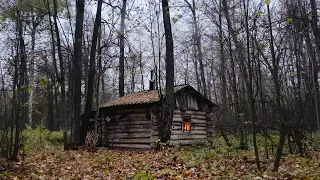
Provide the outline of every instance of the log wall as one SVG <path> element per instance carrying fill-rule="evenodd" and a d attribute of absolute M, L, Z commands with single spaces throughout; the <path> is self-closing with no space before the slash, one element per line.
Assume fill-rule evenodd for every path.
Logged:
<path fill-rule="evenodd" d="M 202 143 L 207 141 L 208 132 L 207 131 L 207 119 L 206 114 L 208 114 L 204 111 L 190 110 L 182 111 L 179 109 L 175 109 L 174 113 L 171 131 L 171 136 L 170 140 L 169 145 L 188 145 Z M 185 116 L 189 116 L 191 120 L 191 130 L 189 131 L 183 131 L 183 117 Z"/>
<path fill-rule="evenodd" d="M 150 119 L 147 119 L 147 109 L 143 108 L 137 109 L 132 109 L 115 111 L 107 117 L 112 117 L 110 122 L 103 120 L 99 121 L 99 125 L 101 136 L 101 145 L 113 148 L 132 148 L 147 149 L 154 148 L 156 140 L 159 139 L 159 122 L 158 111 L 156 107 L 150 107 Z M 181 111 L 180 109 L 176 109 L 174 113 L 171 131 L 171 136 L 169 145 L 189 145 L 203 143 L 213 138 L 213 123 L 211 114 L 212 113 L 198 110 L 191 110 Z M 191 131 L 183 131 L 183 116 L 189 116 L 191 120 Z"/>
<path fill-rule="evenodd" d="M 146 116 L 147 114 L 146 109 L 133 109 L 123 110 L 117 111 L 111 115 L 114 119 L 105 125 L 106 135 L 106 146 L 113 148 L 129 148 L 150 149 L 151 147 L 151 141 L 153 137 L 152 124 L 152 119 L 148 120 Z M 121 119 L 117 119 L 127 113 L 131 113 Z"/>
<path fill-rule="evenodd" d="M 206 116 L 207 116 L 208 121 L 207 122 L 207 137 L 209 141 L 212 141 L 214 137 L 214 129 L 213 116 L 212 112 L 207 112 Z"/>

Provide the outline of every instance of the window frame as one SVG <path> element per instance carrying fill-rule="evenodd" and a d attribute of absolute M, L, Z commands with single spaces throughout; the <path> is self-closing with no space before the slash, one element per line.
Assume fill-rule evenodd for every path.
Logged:
<path fill-rule="evenodd" d="M 185 132 L 191 132 L 192 129 L 191 116 L 183 116 L 182 119 L 182 131 Z M 190 125 L 190 130 L 185 130 L 184 126 L 185 128 L 184 124 L 185 126 L 185 124 L 187 120 L 188 121 Z"/>

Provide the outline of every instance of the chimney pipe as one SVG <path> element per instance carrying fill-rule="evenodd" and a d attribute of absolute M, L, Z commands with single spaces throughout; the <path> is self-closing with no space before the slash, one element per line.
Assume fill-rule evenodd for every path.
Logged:
<path fill-rule="evenodd" d="M 154 70 L 151 70 L 151 79 L 149 81 L 149 91 L 155 90 L 154 89 L 154 82 L 155 84 L 154 79 Z"/>

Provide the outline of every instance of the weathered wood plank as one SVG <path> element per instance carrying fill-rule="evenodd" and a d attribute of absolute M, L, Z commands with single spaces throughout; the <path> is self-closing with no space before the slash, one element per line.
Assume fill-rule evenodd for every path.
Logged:
<path fill-rule="evenodd" d="M 116 122 L 120 122 L 133 121 L 143 121 L 152 122 L 145 117 L 133 117 L 135 118 L 131 117 L 125 117 L 127 118 L 119 119 L 118 119 L 112 122 L 112 123 Z"/>
<path fill-rule="evenodd" d="M 207 128 L 205 127 L 196 126 L 192 127 L 192 130 L 207 130 Z"/>
<path fill-rule="evenodd" d="M 171 131 L 175 131 L 178 130 L 182 131 L 182 125 L 175 125 L 171 127 Z"/>
<path fill-rule="evenodd" d="M 207 122 L 207 121 L 202 119 L 198 119 L 194 118 L 194 120 L 192 117 L 191 122 L 192 123 L 196 123 L 205 124 L 206 126 Z"/>
<path fill-rule="evenodd" d="M 174 117 L 172 121 L 175 122 L 182 122 L 182 118 L 180 117 L 181 118 L 176 118 Z"/>
<path fill-rule="evenodd" d="M 203 135 L 207 134 L 207 131 L 205 130 L 198 130 L 184 131 L 176 130 L 172 130 L 171 133 L 173 135 L 182 135 L 186 134 L 199 135 Z"/>
<path fill-rule="evenodd" d="M 181 114 L 173 114 L 173 118 L 182 118 Z"/>
<path fill-rule="evenodd" d="M 151 135 L 151 133 L 108 133 L 108 138 L 110 139 L 125 138 L 129 139 L 132 138 L 130 139 L 137 138 L 149 138 Z"/>
<path fill-rule="evenodd" d="M 146 113 L 146 109 L 148 108 L 136 108 L 132 109 L 130 108 L 128 109 L 118 109 L 115 111 L 114 111 L 111 113 L 109 114 L 115 115 L 124 114 L 129 112 L 138 113 Z"/>
<path fill-rule="evenodd" d="M 198 135 L 192 134 L 182 134 L 178 135 L 171 135 L 171 138 L 169 139 L 173 140 L 177 140 L 190 139 L 205 139 L 207 138 L 207 134 Z"/>
<path fill-rule="evenodd" d="M 158 136 L 159 134 L 159 132 L 155 132 L 151 135 L 154 136 Z"/>
<path fill-rule="evenodd" d="M 109 147 L 114 148 L 124 148 L 139 149 L 151 149 L 151 148 L 150 144 L 110 144 Z"/>
<path fill-rule="evenodd" d="M 185 115 L 201 115 L 205 116 L 206 114 L 206 112 L 204 111 L 190 110 L 183 111 L 179 110 L 175 110 L 174 113 L 174 114 Z"/>
<path fill-rule="evenodd" d="M 112 139 L 108 141 L 108 143 L 115 144 L 120 144 L 118 143 L 125 144 L 150 144 L 151 140 L 150 142 L 150 138 L 140 138 L 136 139 Z"/>
<path fill-rule="evenodd" d="M 207 125 L 202 123 L 194 123 L 191 121 L 192 126 L 191 127 L 192 130 L 192 127 L 207 127 Z"/>
<path fill-rule="evenodd" d="M 119 128 L 115 129 L 110 129 L 109 128 L 108 133 L 123 133 L 121 132 L 128 133 L 150 133 L 151 131 L 151 130 L 147 128 L 142 128 L 140 129 L 136 128 Z"/>
<path fill-rule="evenodd" d="M 138 125 L 141 127 L 137 127 L 137 125 L 133 126 L 127 125 L 117 125 L 119 126 L 109 127 L 104 128 L 109 132 L 113 130 L 125 130 L 131 132 L 131 128 L 132 130 L 141 129 L 148 130 L 148 129 L 150 130 L 151 129 L 151 125 L 147 126 L 146 124 L 146 126 Z"/>
<path fill-rule="evenodd" d="M 214 128 L 211 128 L 207 129 L 207 132 L 211 132 L 210 133 L 215 131 L 212 129 Z"/>
<path fill-rule="evenodd" d="M 135 118 L 146 119 L 147 121 L 146 114 L 147 113 L 142 113 L 144 114 L 131 114 L 125 117 L 128 118 Z"/>
<path fill-rule="evenodd" d="M 182 122 L 172 122 L 172 125 L 175 126 L 182 126 Z"/>
<path fill-rule="evenodd" d="M 110 124 L 109 126 L 118 125 L 140 125 L 147 124 L 151 124 L 150 121 L 142 120 L 127 120 L 125 121 L 119 121 L 111 123 Z"/>
<path fill-rule="evenodd" d="M 207 122 L 207 118 L 204 116 L 193 115 L 192 117 L 191 115 L 191 119 L 197 119 L 206 120 Z"/>
<path fill-rule="evenodd" d="M 207 142 L 206 138 L 205 140 L 198 139 L 200 140 L 196 139 L 193 139 L 195 140 L 170 140 L 169 144 L 170 146 L 177 145 L 192 145 L 199 144 Z"/>
<path fill-rule="evenodd" d="M 192 126 L 191 125 L 191 130 L 195 129 L 193 130 L 207 129 L 207 125 L 206 124 L 202 124 L 194 123 L 191 122 Z M 173 122 L 171 130 L 172 129 L 182 129 L 182 123 L 174 123 Z"/>

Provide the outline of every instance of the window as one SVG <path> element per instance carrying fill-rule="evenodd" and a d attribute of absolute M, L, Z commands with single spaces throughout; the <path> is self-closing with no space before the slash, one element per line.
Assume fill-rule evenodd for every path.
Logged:
<path fill-rule="evenodd" d="M 183 131 L 190 131 L 191 129 L 191 119 L 189 118 L 184 118 L 183 121 Z"/>

